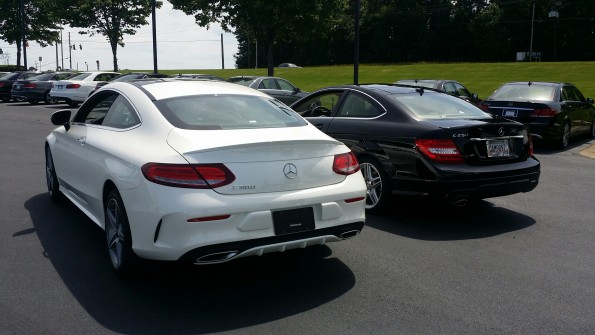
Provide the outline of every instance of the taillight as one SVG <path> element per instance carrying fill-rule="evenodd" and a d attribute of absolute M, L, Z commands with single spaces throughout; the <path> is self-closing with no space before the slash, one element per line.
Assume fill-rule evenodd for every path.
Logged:
<path fill-rule="evenodd" d="M 345 175 L 349 175 L 355 173 L 360 170 L 359 164 L 356 158 L 351 151 L 347 153 L 339 154 L 334 156 L 333 167 L 333 171 L 338 174 Z"/>
<path fill-rule="evenodd" d="M 31 88 L 36 88 L 37 85 L 33 83 L 26 83 L 28 84 L 24 84 L 23 87 L 24 88 L 28 88 L 33 89 Z"/>
<path fill-rule="evenodd" d="M 230 184 L 236 179 L 233 174 L 224 164 L 171 164 L 147 163 L 141 167 L 142 172 L 146 179 L 152 182 L 168 186 L 187 188 L 193 188 L 204 189 L 215 188 Z"/>
<path fill-rule="evenodd" d="M 479 107 L 481 109 L 485 112 L 489 112 L 489 107 L 488 105 L 480 104 Z"/>
<path fill-rule="evenodd" d="M 3 87 L 5 84 L 6 83 L 0 82 L 0 87 Z"/>
<path fill-rule="evenodd" d="M 79 88 L 82 86 L 79 84 L 70 84 L 66 85 L 66 88 L 69 89 L 74 89 Z"/>
<path fill-rule="evenodd" d="M 546 108 L 542 109 L 535 109 L 531 116 L 534 117 L 552 117 L 556 116 L 557 113 L 558 115 L 558 110 L 551 108 Z"/>
<path fill-rule="evenodd" d="M 463 163 L 464 160 L 458 149 L 453 141 L 449 139 L 416 139 L 415 142 L 416 147 L 426 156 L 432 160 L 443 163 Z"/>

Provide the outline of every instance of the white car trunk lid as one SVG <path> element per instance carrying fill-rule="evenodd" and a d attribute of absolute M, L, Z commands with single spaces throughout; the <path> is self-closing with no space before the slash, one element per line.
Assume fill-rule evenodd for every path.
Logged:
<path fill-rule="evenodd" d="M 234 130 L 189 130 L 173 129 L 168 138 L 168 144 L 177 151 L 191 164 L 223 163 L 236 177 L 233 183 L 214 190 L 222 194 L 241 194 L 271 192 L 305 189 L 339 183 L 346 177 L 335 173 L 332 168 L 335 155 L 349 151 L 343 144 L 327 136 L 311 126 L 300 127 Z"/>

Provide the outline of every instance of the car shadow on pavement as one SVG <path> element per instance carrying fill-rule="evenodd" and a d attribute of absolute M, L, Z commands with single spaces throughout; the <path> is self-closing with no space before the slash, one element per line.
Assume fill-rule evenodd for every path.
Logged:
<path fill-rule="evenodd" d="M 25 205 L 31 216 L 35 231 L 44 249 L 44 257 L 48 258 L 72 294 L 96 321 L 109 330 L 120 333 L 133 334 L 212 333 L 232 330 L 270 322 L 310 310 L 338 298 L 354 287 L 355 279 L 353 272 L 337 258 L 332 257 L 332 250 L 327 246 L 313 246 L 308 248 L 244 258 L 222 264 L 197 267 L 169 262 L 145 262 L 134 279 L 120 279 L 111 268 L 104 243 L 104 232 L 67 200 L 54 205 L 45 194 L 40 194 L 28 200 Z M 31 232 L 16 232 L 17 235 Z"/>
<path fill-rule="evenodd" d="M 571 152 L 581 148 L 586 145 L 588 146 L 594 140 L 586 135 L 584 136 L 578 136 L 571 138 L 566 148 L 562 149 L 553 144 L 543 141 L 541 141 L 534 143 L 534 153 L 539 159 L 539 155 L 551 155 L 556 154 L 562 152 Z M 595 142 L 592 143 L 595 144 Z"/>
<path fill-rule="evenodd" d="M 367 226 L 401 236 L 422 240 L 435 241 L 460 240 L 485 238 L 527 228 L 537 222 L 532 218 L 508 209 L 497 206 L 487 200 L 478 201 L 463 209 L 443 204 L 434 203 L 422 198 L 394 196 L 392 200 L 394 204 L 391 208 L 392 212 L 378 215 L 367 214 Z"/>

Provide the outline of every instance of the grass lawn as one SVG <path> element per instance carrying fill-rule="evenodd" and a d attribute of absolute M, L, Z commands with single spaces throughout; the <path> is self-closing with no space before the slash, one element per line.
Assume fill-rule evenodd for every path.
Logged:
<path fill-rule="evenodd" d="M 397 80 L 406 79 L 452 79 L 461 82 L 472 92 L 477 94 L 484 99 L 502 84 L 511 81 L 556 81 L 574 83 L 586 97 L 595 98 L 595 62 L 511 62 L 509 63 L 446 63 L 442 64 L 432 63 L 399 64 L 389 65 L 359 65 L 359 83 L 391 83 Z M 311 91 L 324 87 L 337 84 L 348 84 L 353 83 L 353 65 L 312 67 L 298 68 L 275 68 L 275 76 L 285 78 L 304 91 Z M 160 72 L 173 74 L 178 73 L 204 73 L 213 74 L 226 78 L 238 75 L 267 75 L 267 69 L 256 69 L 197 70 L 165 70 Z"/>

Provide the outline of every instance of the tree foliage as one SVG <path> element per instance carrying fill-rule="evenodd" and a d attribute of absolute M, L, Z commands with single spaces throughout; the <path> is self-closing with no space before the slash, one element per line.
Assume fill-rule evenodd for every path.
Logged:
<path fill-rule="evenodd" d="M 175 9 L 179 9 L 195 17 L 197 24 L 206 28 L 212 23 L 219 23 L 224 30 L 235 33 L 238 38 L 246 43 L 256 41 L 266 49 L 265 57 L 269 75 L 274 75 L 274 51 L 276 43 L 294 44 L 303 45 L 314 37 L 324 36 L 334 22 L 333 18 L 337 8 L 341 8 L 343 1 L 339 0 L 224 0 L 217 1 L 201 0 L 170 0 Z"/>
<path fill-rule="evenodd" d="M 55 1 L 47 0 L 39 0 L 35 1 L 23 1 L 24 11 L 24 28 L 26 41 L 34 41 L 38 43 L 42 46 L 47 46 L 57 42 L 59 34 L 57 30 L 60 28 L 55 15 Z M 17 48 L 17 66 L 21 67 L 21 54 L 23 45 L 21 19 L 21 12 L 19 9 L 19 0 L 0 0 L 0 38 L 10 44 L 16 44 Z"/>
<path fill-rule="evenodd" d="M 109 43 L 112 51 L 113 59 L 113 67 L 114 71 L 118 71 L 117 51 L 118 46 L 125 46 L 124 39 L 124 35 L 134 35 L 137 29 L 144 25 L 148 24 L 147 18 L 151 13 L 152 6 L 151 5 L 152 0 L 63 0 L 60 15 L 66 24 L 67 23 L 72 27 L 87 29 L 81 33 L 93 35 L 97 34 L 105 36 Z M 161 7 L 162 1 L 156 1 L 156 7 Z"/>

